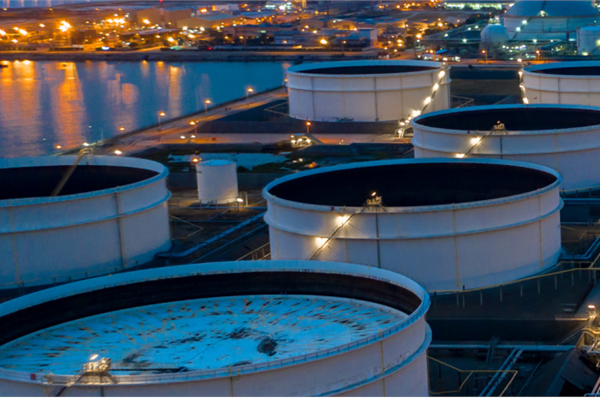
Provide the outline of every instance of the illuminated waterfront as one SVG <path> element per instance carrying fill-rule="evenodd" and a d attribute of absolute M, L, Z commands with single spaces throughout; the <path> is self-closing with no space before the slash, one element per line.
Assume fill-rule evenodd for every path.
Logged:
<path fill-rule="evenodd" d="M 68 148 L 114 136 L 122 131 L 129 131 L 158 123 L 157 116 L 160 111 L 164 111 L 167 119 L 202 110 L 206 99 L 210 99 L 213 105 L 244 97 L 248 86 L 257 92 L 282 85 L 285 64 L 272 62 L 241 63 L 191 62 L 47 62 L 15 61 L 3 63 L 9 66 L 0 70 L 0 157 L 32 156 L 51 153 L 56 145 Z"/>

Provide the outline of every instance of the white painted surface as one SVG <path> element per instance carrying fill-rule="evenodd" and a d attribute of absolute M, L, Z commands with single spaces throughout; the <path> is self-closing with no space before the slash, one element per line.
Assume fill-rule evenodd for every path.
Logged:
<path fill-rule="evenodd" d="M 525 131 L 510 130 L 505 133 L 492 134 L 488 131 L 470 131 L 430 127 L 421 122 L 428 116 L 468 112 L 478 110 L 491 110 L 539 108 L 588 109 L 598 111 L 600 120 L 600 108 L 577 106 L 544 104 L 535 106 L 513 105 L 472 107 L 449 110 L 429 114 L 411 121 L 414 131 L 413 145 L 416 158 L 434 158 L 443 157 L 454 158 L 461 154 L 467 154 L 467 158 L 485 158 L 529 162 L 549 167 L 559 172 L 563 178 L 561 188 L 568 191 L 592 187 L 600 185 L 600 124 L 579 128 Z M 476 138 L 482 138 L 479 143 Z M 478 143 L 474 147 L 473 141 Z"/>
<path fill-rule="evenodd" d="M 40 285 L 79 279 L 113 272 L 152 260 L 155 254 L 170 249 L 170 231 L 167 204 L 170 194 L 166 187 L 166 177 L 169 173 L 164 166 L 151 161 L 129 158 L 99 156 L 85 157 L 81 165 L 95 165 L 116 166 L 146 169 L 156 172 L 156 176 L 137 183 L 109 189 L 64 196 L 29 198 L 0 201 L 0 257 L 2 264 L 0 271 L 0 288 Z M 75 156 L 0 159 L 0 168 L 13 168 L 73 164 Z"/>
<path fill-rule="evenodd" d="M 578 55 L 593 56 L 600 54 L 600 26 L 589 26 L 579 29 L 577 32 L 577 45 Z"/>
<path fill-rule="evenodd" d="M 208 160 L 200 163 L 196 165 L 196 172 L 198 192 L 200 202 L 204 204 L 225 204 L 235 202 L 239 195 L 238 189 L 237 172 L 236 163 L 228 160 Z"/>
<path fill-rule="evenodd" d="M 581 62 L 567 62 L 540 64 L 526 67 L 523 71 L 523 97 L 528 99 L 529 104 L 567 104 L 593 106 L 600 106 L 600 75 L 591 76 L 581 75 L 565 75 L 542 73 L 541 71 L 548 69 L 557 68 L 600 67 L 600 62 L 596 61 L 585 61 Z"/>
<path fill-rule="evenodd" d="M 314 64 L 304 64 L 287 69 L 290 116 L 301 120 L 337 122 L 344 119 L 356 121 L 393 121 L 415 116 L 422 111 L 428 98 L 432 97 L 435 85 L 439 83 L 439 89 L 425 112 L 450 108 L 450 85 L 449 70 L 440 63 L 423 61 L 373 60 L 330 62 Z M 310 69 L 371 65 L 424 66 L 432 69 L 414 72 L 359 75 L 331 75 L 311 73 Z"/>
<path fill-rule="evenodd" d="M 182 266 L 120 274 L 114 276 L 91 279 L 42 291 L 0 304 L 0 317 L 45 301 L 139 281 L 151 281 L 178 277 L 224 273 L 260 272 L 276 270 L 314 272 L 349 275 L 384 281 L 408 289 L 423 301 L 409 317 L 402 315 L 390 325 L 366 337 L 337 346 L 267 363 L 205 370 L 195 370 L 174 374 L 120 376 L 118 384 L 91 385 L 77 384 L 66 389 L 61 396 L 262 396 L 360 395 L 367 396 L 428 396 L 426 352 L 431 340 L 431 333 L 425 321 L 425 314 L 429 307 L 429 296 L 420 286 L 405 277 L 383 270 L 357 265 L 328 262 L 290 261 L 259 261 L 255 262 L 235 262 Z M 47 384 L 48 376 L 42 373 L 30 375 L 30 371 L 16 371 L 0 367 L 0 392 L 6 396 L 44 396 L 56 386 Z M 71 378 L 67 376 L 54 375 L 54 381 Z"/>
<path fill-rule="evenodd" d="M 560 176 L 552 169 L 527 163 L 496 160 L 421 159 L 417 160 L 395 160 L 349 164 L 300 173 L 274 181 L 264 189 L 263 194 L 268 203 L 268 211 L 265 217 L 270 229 L 271 258 L 275 260 L 296 259 L 309 259 L 321 246 L 323 238 L 328 238 L 354 213 L 353 218 L 341 228 L 318 256 L 322 260 L 363 264 L 396 272 L 414 280 L 430 291 L 470 289 L 503 283 L 542 272 L 556 263 L 561 251 L 559 214 L 562 204 L 559 194 Z M 416 207 L 387 207 L 385 212 L 361 212 L 362 208 L 314 205 L 285 200 L 271 195 L 268 190 L 280 183 L 309 175 L 345 169 L 401 163 L 433 163 L 461 162 L 512 165 L 541 170 L 558 177 L 554 183 L 540 190 L 519 195 L 490 200 L 466 203 Z"/>

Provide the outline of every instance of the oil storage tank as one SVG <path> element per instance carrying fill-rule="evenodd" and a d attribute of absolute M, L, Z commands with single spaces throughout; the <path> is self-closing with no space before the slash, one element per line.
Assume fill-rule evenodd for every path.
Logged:
<path fill-rule="evenodd" d="M 258 261 L 190 265 L 124 273 L 67 284 L 0 304 L 0 392 L 6 396 L 200 396 L 311 396 L 315 395 L 394 396 L 428 396 L 427 351 L 432 335 L 424 318 L 430 303 L 427 292 L 413 281 L 389 271 L 333 262 L 289 261 Z"/>
<path fill-rule="evenodd" d="M 167 169 L 158 163 L 141 159 L 86 155 L 69 176 L 68 170 L 75 163 L 77 156 L 0 159 L 0 181 L 3 187 L 0 193 L 0 257 L 2 264 L 0 271 L 0 288 L 42 285 L 79 279 L 109 273 L 150 261 L 156 253 L 170 249 L 170 233 L 167 203 L 171 193 L 166 188 Z M 52 195 L 62 178 L 70 176 L 58 194 Z"/>
<path fill-rule="evenodd" d="M 595 25 L 581 28 L 577 32 L 577 45 L 578 55 L 587 56 L 597 56 L 600 52 L 600 26 Z"/>
<path fill-rule="evenodd" d="M 416 158 L 434 158 L 439 157 L 464 158 L 492 158 L 530 162 L 556 169 L 563 177 L 562 188 L 567 191 L 600 186 L 600 108 L 582 106 L 537 104 L 535 105 L 501 105 L 461 108 L 425 114 L 411 121 L 414 131 L 413 144 Z"/>
<path fill-rule="evenodd" d="M 414 159 L 355 163 L 298 173 L 272 182 L 262 192 L 269 205 L 265 219 L 270 228 L 271 259 L 318 259 L 362 264 L 393 271 L 405 275 L 432 291 L 471 289 L 508 282 L 544 271 L 555 264 L 561 251 L 559 213 L 563 203 L 559 196 L 560 174 L 549 168 L 527 163 L 502 160 L 448 159 Z"/>
<path fill-rule="evenodd" d="M 447 68 L 441 63 L 424 61 L 376 60 L 361 60 L 356 61 L 328 62 L 298 65 L 287 69 L 289 104 L 289 112 L 291 117 L 304 120 L 337 122 L 344 121 L 389 121 L 398 120 L 419 115 L 423 110 L 430 111 L 450 108 L 450 80 Z"/>
<path fill-rule="evenodd" d="M 229 160 L 207 160 L 196 165 L 196 172 L 198 192 L 200 202 L 206 204 L 225 204 L 235 202 L 239 194 L 238 187 L 236 163 Z"/>
<path fill-rule="evenodd" d="M 530 104 L 538 103 L 555 104 L 573 104 L 595 106 L 600 106 L 600 61 L 583 61 L 581 62 L 563 62 L 531 65 L 524 68 L 522 72 L 522 80 L 523 102 Z"/>

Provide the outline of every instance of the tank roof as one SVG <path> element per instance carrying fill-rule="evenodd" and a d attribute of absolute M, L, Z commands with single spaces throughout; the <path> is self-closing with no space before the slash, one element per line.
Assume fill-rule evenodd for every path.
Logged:
<path fill-rule="evenodd" d="M 90 155 L 83 158 L 63 187 L 58 196 L 50 197 L 53 190 L 67 171 L 74 163 L 77 156 L 15 158 L 0 159 L 0 182 L 4 183 L 3 189 L 0 193 L 0 207 L 7 206 L 15 206 L 64 201 L 91 197 L 130 189 L 150 184 L 164 178 L 168 175 L 168 170 L 163 165 L 153 161 L 127 157 L 105 156 Z"/>
<path fill-rule="evenodd" d="M 568 76 L 588 76 L 595 77 L 600 76 L 600 62 L 594 61 L 584 61 L 582 62 L 563 62 L 543 64 L 533 65 L 528 66 L 524 69 L 526 72 L 530 72 L 542 74 Z"/>
<path fill-rule="evenodd" d="M 70 167 L 66 165 L 57 165 L 55 166 L 45 166 L 21 168 L 0 169 L 0 181 L 3 185 L 3 189 L 0 193 L 0 200 L 6 200 L 41 197 L 48 197 Z M 80 165 L 75 170 L 60 192 L 60 196 L 77 194 L 109 189 L 144 181 L 158 175 L 155 171 L 136 168 L 113 166 Z"/>
<path fill-rule="evenodd" d="M 424 61 L 382 60 L 361 60 L 359 61 L 342 61 L 318 63 L 312 63 L 299 65 L 288 68 L 288 72 L 295 73 L 330 76 L 343 75 L 369 75 L 392 74 L 400 74 L 411 73 L 435 70 L 441 68 L 441 63 Z"/>
<path fill-rule="evenodd" d="M 436 128 L 453 130 L 490 132 L 498 122 L 504 123 L 506 131 L 531 131 L 552 130 L 587 127 L 600 125 L 600 108 L 578 107 L 544 105 L 540 107 L 536 105 L 495 106 L 473 107 L 448 110 L 423 115 L 414 119 L 413 124 Z"/>
<path fill-rule="evenodd" d="M 483 201 L 520 195 L 538 190 L 559 182 L 560 177 L 527 163 L 488 162 L 465 160 L 432 159 L 426 160 L 356 163 L 299 174 L 284 180 L 277 180 L 265 188 L 265 192 L 273 196 L 289 201 L 322 206 L 353 207 L 362 207 L 373 194 L 382 197 L 384 207 L 415 207 L 449 205 Z"/>
<path fill-rule="evenodd" d="M 64 375 L 76 374 L 94 353 L 111 359 L 113 366 L 111 373 L 115 375 L 131 375 L 180 370 L 208 370 L 275 361 L 341 346 L 366 338 L 390 327 L 406 318 L 406 314 L 392 308 L 368 302 L 323 296 L 275 295 L 259 295 L 210 298 L 157 304 L 107 313 L 77 320 L 43 330 L 19 339 L 0 347 L 0 368 L 37 373 L 43 372 Z"/>
<path fill-rule="evenodd" d="M 289 260 L 282 261 L 233 262 L 180 266 L 124 273 L 67 284 L 44 290 L 0 304 L 0 346 L 0 354 L 0 377 L 19 379 L 33 371 L 60 370 L 62 361 L 70 371 L 79 370 L 92 354 L 111 358 L 114 363 L 124 363 L 130 374 L 168 373 L 171 380 L 207 379 L 276 368 L 314 360 L 369 345 L 409 327 L 423 317 L 430 304 L 427 292 L 410 279 L 391 272 L 345 263 Z M 143 361 L 154 365 L 139 365 Z"/>

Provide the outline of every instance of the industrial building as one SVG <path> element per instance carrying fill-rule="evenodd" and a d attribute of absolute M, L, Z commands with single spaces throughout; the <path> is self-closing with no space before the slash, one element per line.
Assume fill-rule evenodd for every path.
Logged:
<path fill-rule="evenodd" d="M 542 41 L 559 40 L 576 40 L 576 30 L 583 27 L 600 23 L 600 12 L 593 6 L 592 1 L 566 0 L 541 1 L 535 0 L 519 0 L 502 16 L 504 26 L 507 30 L 510 40 L 517 41 L 523 41 L 538 40 Z"/>
<path fill-rule="evenodd" d="M 555 169 L 563 176 L 562 189 L 569 191 L 600 186 L 600 108 L 580 106 L 540 104 L 542 105 L 500 105 L 460 108 L 425 114 L 411 121 L 414 131 L 413 144 L 416 158 L 455 157 L 468 158 L 490 158 L 529 162 Z"/>
<path fill-rule="evenodd" d="M 166 187 L 167 168 L 158 163 L 140 159 L 89 155 L 72 156 L 0 159 L 0 176 L 3 186 L 0 196 L 0 254 L 2 261 L 0 280 L 2 289 L 60 283 L 106 274 L 142 264 L 153 259 L 154 254 L 170 249 L 170 231 L 167 204 L 171 194 Z"/>
<path fill-rule="evenodd" d="M 500 284 L 543 272 L 556 264 L 561 251 L 561 239 L 559 213 L 563 205 L 559 192 L 562 179 L 558 173 L 549 168 L 532 164 L 505 160 L 437 159 L 394 160 L 354 163 L 302 172 L 278 179 L 265 187 L 263 194 L 269 205 L 265 220 L 269 226 L 272 260 L 295 259 L 337 261 L 362 264 L 396 272 L 415 280 L 429 291 L 471 289 Z"/>
<path fill-rule="evenodd" d="M 298 261 L 257 262 L 233 262 L 181 266 L 125 273 L 63 285 L 0 304 L 0 393 L 5 396 L 240 396 L 244 397 L 337 395 L 360 396 L 428 396 L 427 351 L 432 335 L 424 318 L 430 304 L 428 293 L 411 280 L 388 271 L 341 263 Z"/>
<path fill-rule="evenodd" d="M 600 106 L 600 62 L 594 61 L 585 61 L 581 62 L 565 62 L 531 65 L 524 68 L 522 72 L 522 85 L 524 103 L 569 104 L 574 104 L 590 106 Z"/>
<path fill-rule="evenodd" d="M 362 60 L 360 61 L 326 62 L 315 64 L 304 64 L 288 68 L 287 72 L 290 116 L 302 120 L 335 122 L 362 121 L 372 122 L 383 121 L 396 121 L 426 112 L 450 108 L 450 79 L 445 66 L 441 63 L 421 61 L 404 61 Z"/>

